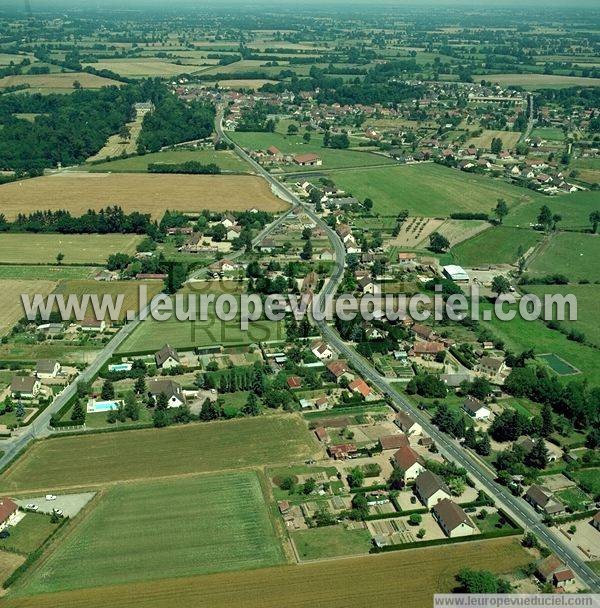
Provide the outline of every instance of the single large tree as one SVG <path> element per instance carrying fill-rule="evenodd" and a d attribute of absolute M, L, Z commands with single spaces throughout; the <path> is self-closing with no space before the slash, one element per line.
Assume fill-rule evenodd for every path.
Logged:
<path fill-rule="evenodd" d="M 496 207 L 494 208 L 494 212 L 500 224 L 502 223 L 504 218 L 509 212 L 508 205 L 504 199 L 500 198 L 497 203 Z"/>
<path fill-rule="evenodd" d="M 589 220 L 592 226 L 592 231 L 594 234 L 597 233 L 598 229 L 598 225 L 600 224 L 600 211 L 593 211 L 589 216 Z"/>

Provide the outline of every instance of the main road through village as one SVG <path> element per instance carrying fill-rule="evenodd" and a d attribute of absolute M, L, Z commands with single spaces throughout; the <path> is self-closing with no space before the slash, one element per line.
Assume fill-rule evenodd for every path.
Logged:
<path fill-rule="evenodd" d="M 315 317 L 315 322 L 325 339 L 367 380 L 388 398 L 395 410 L 409 412 L 433 439 L 444 456 L 467 470 L 478 486 L 482 489 L 526 530 L 533 533 L 563 561 L 591 591 L 600 591 L 600 578 L 562 537 L 542 523 L 541 516 L 522 499 L 514 496 L 504 487 L 497 484 L 489 470 L 455 440 L 438 430 L 427 416 L 391 386 L 389 382 L 378 373 L 372 365 L 341 339 L 335 329 L 324 321 Z M 237 155 L 252 166 L 253 170 L 267 181 L 276 195 L 290 203 L 292 208 L 301 207 L 314 222 L 325 231 L 334 249 L 336 256 L 333 272 L 316 300 L 322 302 L 334 296 L 343 277 L 346 251 L 339 237 L 310 206 L 306 204 L 250 157 L 222 131 L 222 113 L 218 113 L 215 123 L 218 136 L 233 146 Z M 48 425 L 52 414 L 60 410 L 76 394 L 76 382 L 73 382 L 27 427 L 9 439 L 0 442 L 0 449 L 4 452 L 0 460 L 0 469 L 7 465 L 34 440 L 49 433 Z M 142 321 L 139 317 L 123 326 L 76 380 L 90 381 L 114 354 L 117 349 Z M 275 230 L 289 216 L 290 210 L 264 229 L 254 240 L 252 244 L 257 245 Z"/>
<path fill-rule="evenodd" d="M 438 430 L 424 413 L 418 409 L 404 396 L 393 388 L 388 381 L 377 372 L 375 368 L 354 349 L 343 341 L 335 329 L 316 315 L 315 322 L 325 340 L 332 346 L 367 380 L 386 396 L 396 410 L 408 412 L 424 429 L 436 443 L 440 451 L 445 457 L 466 469 L 478 486 L 494 499 L 496 503 L 526 530 L 535 534 L 539 540 L 559 556 L 562 560 L 591 591 L 600 591 L 600 578 L 579 555 L 575 549 L 570 546 L 553 530 L 542 523 L 540 515 L 522 499 L 514 496 L 504 487 L 495 482 L 491 473 L 478 459 L 455 440 Z M 263 176 L 271 185 L 273 191 L 293 205 L 302 207 L 305 212 L 327 235 L 335 251 L 336 259 L 332 275 L 325 284 L 318 298 L 323 305 L 326 300 L 334 296 L 343 277 L 346 253 L 342 242 L 335 231 L 331 229 L 310 205 L 306 204 L 250 157 L 222 131 L 222 117 L 218 117 L 216 124 L 219 137 L 234 145 L 238 156 L 250 163 L 256 172 Z"/>

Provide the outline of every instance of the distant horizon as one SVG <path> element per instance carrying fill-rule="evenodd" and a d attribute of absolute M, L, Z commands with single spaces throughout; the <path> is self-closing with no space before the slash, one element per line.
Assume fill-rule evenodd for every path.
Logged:
<path fill-rule="evenodd" d="M 80 0 L 4 0 L 0 11 L 25 12 L 40 10 L 47 12 L 59 12 L 66 9 L 93 12 L 97 10 L 110 9 L 120 12 L 137 11 L 147 9 L 169 12 L 179 8 L 188 10 L 239 8 L 251 12 L 269 7 L 287 8 L 312 6 L 327 9 L 341 7 L 357 7 L 364 6 L 373 9 L 380 7 L 409 7 L 415 9 L 421 8 L 425 5 L 432 6 L 443 6 L 449 8 L 484 8 L 488 10 L 500 9 L 511 6 L 517 6 L 523 8 L 534 7 L 574 9 L 593 9 L 600 12 L 597 0 L 579 0 L 566 6 L 563 0 L 393 0 L 377 0 L 373 2 L 366 0 L 301 0 L 261 0 L 250 7 L 241 0 L 205 0 L 198 2 L 191 0 L 172 0 L 167 4 L 162 0 L 129 0 L 125 9 L 121 0 L 96 0 L 92 2 L 84 2 Z"/>

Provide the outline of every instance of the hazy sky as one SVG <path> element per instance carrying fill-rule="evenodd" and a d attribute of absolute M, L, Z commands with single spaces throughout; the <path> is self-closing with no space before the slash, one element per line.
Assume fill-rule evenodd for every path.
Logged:
<path fill-rule="evenodd" d="M 410 6 L 415 7 L 426 5 L 462 6 L 497 7 L 516 5 L 522 7 L 530 6 L 541 7 L 549 6 L 571 8 L 575 6 L 598 8 L 598 0 L 261 0 L 257 2 L 237 0 L 125 0 L 58 0 L 1 0 L 0 9 L 5 8 L 26 10 L 28 3 L 32 11 L 41 10 L 46 11 L 50 9 L 59 10 L 63 8 L 82 8 L 89 9 L 116 8 L 120 10 L 149 8 L 171 10 L 180 6 L 187 8 L 199 8 L 216 6 L 222 8 L 229 6 L 244 7 L 254 11 L 260 6 L 282 6 L 291 7 L 296 6 L 305 8 L 312 5 L 316 7 L 332 6 L 365 5 L 365 7 L 376 5 Z"/>

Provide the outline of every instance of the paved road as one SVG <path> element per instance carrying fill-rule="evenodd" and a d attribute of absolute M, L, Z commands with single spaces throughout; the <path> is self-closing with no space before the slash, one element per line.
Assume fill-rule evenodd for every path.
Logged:
<path fill-rule="evenodd" d="M 469 452 L 456 441 L 438 430 L 424 413 L 416 408 L 405 396 L 398 392 L 381 376 L 371 364 L 343 341 L 335 329 L 323 321 L 315 320 L 324 338 L 341 353 L 361 375 L 388 397 L 396 410 L 409 412 L 435 441 L 441 453 L 450 460 L 465 468 L 478 485 L 526 530 L 532 532 L 562 560 L 590 590 L 600 591 L 600 578 L 565 540 L 541 522 L 541 516 L 522 499 L 514 496 L 504 487 L 496 483 L 492 473 Z M 284 190 L 287 198 L 292 204 L 300 206 L 315 223 L 327 233 L 336 253 L 336 262 L 330 279 L 325 285 L 320 295 L 323 300 L 335 294 L 343 276 L 346 251 L 338 236 L 311 207 L 303 202 L 259 165 L 253 161 L 236 145 L 235 149 L 239 156 L 251 163 L 255 170 L 279 190 Z M 223 132 L 219 121 L 218 134 L 227 141 L 232 142 Z"/>
<path fill-rule="evenodd" d="M 534 114 L 534 97 L 530 92 L 528 95 L 528 109 L 529 107 L 528 116 L 528 120 L 526 130 L 521 137 L 521 141 L 525 141 L 526 139 L 530 137 L 531 132 L 535 123 Z"/>

